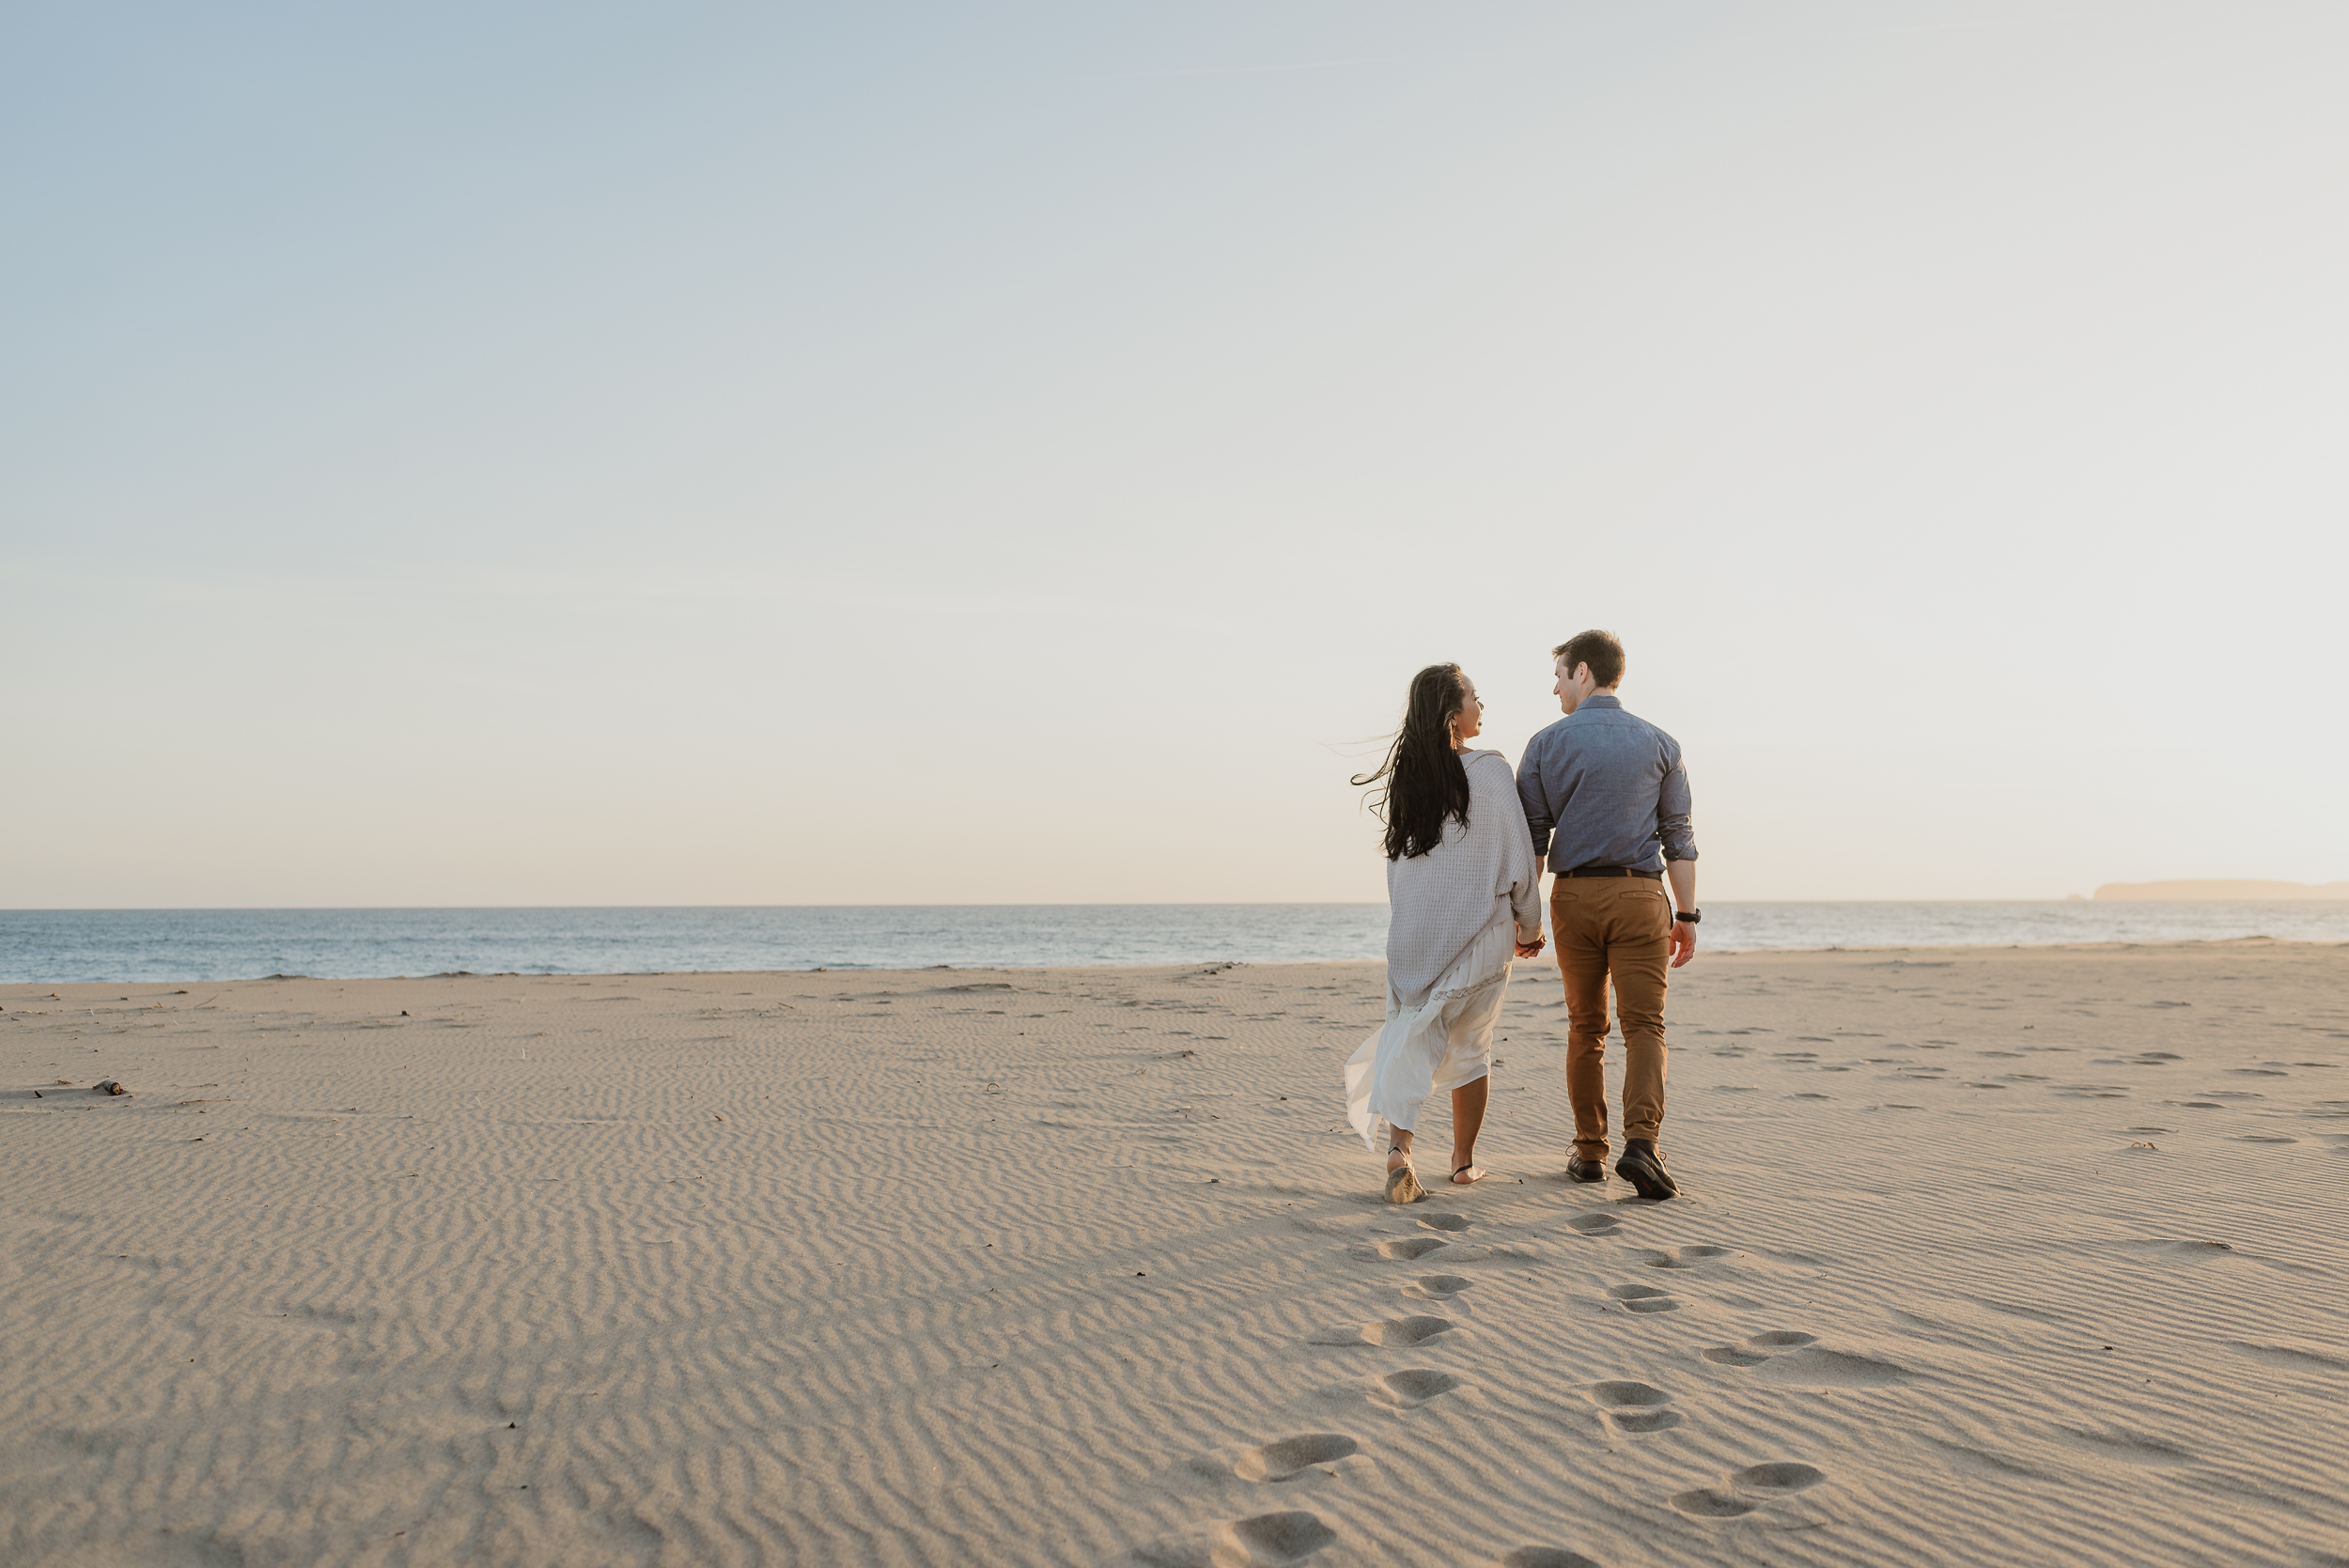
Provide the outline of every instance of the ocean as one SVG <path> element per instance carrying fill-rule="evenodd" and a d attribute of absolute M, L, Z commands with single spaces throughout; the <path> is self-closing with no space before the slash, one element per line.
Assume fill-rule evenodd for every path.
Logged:
<path fill-rule="evenodd" d="M 699 970 L 952 968 L 1372 960 L 1384 956 L 1385 904 L 428 908 L 0 911 L 0 983 L 215 981 L 282 974 L 353 978 L 456 972 L 620 973 Z M 2071 902 L 1708 903 L 1701 942 L 1704 951 L 2222 940 L 2252 937 L 2349 943 L 2349 903 L 2108 903 Z"/>

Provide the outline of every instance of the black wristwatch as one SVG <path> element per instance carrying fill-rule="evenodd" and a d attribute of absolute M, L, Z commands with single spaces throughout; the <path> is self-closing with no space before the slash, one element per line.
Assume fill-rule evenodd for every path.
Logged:
<path fill-rule="evenodd" d="M 1700 924 L 1702 916 L 1701 909 L 1684 911 L 1676 910 L 1674 916 L 1675 922 L 1684 922 L 1693 924 Z"/>

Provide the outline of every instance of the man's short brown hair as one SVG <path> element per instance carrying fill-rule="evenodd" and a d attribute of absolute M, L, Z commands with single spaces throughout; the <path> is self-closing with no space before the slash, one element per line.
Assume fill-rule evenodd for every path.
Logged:
<path fill-rule="evenodd" d="M 1601 630 L 1586 630 L 1553 648 L 1553 657 L 1564 660 L 1567 674 L 1571 675 L 1578 666 L 1588 664 L 1596 686 L 1606 688 L 1619 685 L 1624 674 L 1626 658 L 1623 644 L 1614 634 Z"/>

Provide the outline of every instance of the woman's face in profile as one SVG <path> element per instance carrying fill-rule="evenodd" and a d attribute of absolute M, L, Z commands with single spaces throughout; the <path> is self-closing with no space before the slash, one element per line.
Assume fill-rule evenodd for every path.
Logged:
<path fill-rule="evenodd" d="M 1462 683 L 1466 694 L 1463 706 L 1453 721 L 1452 728 L 1455 749 L 1481 734 L 1482 705 L 1472 682 L 1463 675 Z"/>

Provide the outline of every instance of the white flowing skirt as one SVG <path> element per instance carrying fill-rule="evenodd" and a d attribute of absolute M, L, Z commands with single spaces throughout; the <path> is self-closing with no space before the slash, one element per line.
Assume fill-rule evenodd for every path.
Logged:
<path fill-rule="evenodd" d="M 1423 1004 L 1392 1012 L 1379 1032 L 1367 1038 L 1345 1065 L 1347 1118 L 1371 1150 L 1377 1153 L 1379 1122 L 1400 1130 L 1415 1130 L 1421 1108 L 1431 1094 L 1459 1088 L 1489 1074 L 1493 1033 L 1501 1009 L 1515 950 L 1515 923 L 1505 915 L 1483 930 L 1437 982 Z"/>

